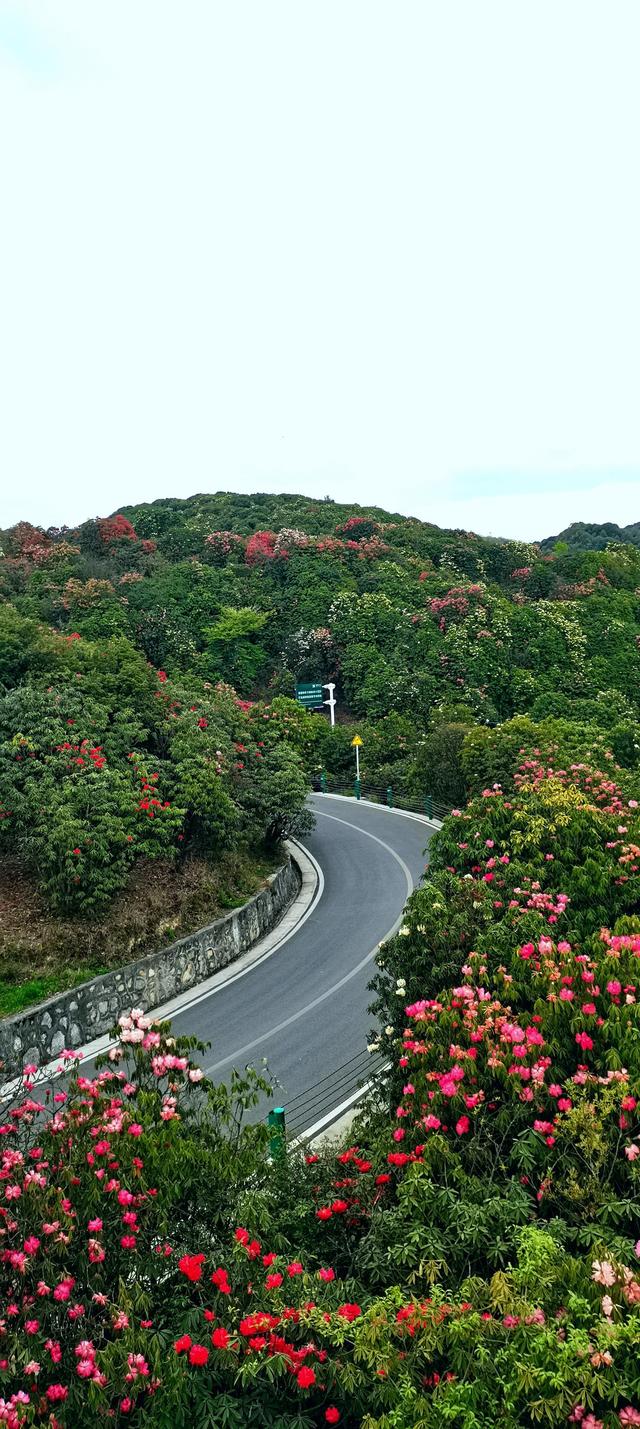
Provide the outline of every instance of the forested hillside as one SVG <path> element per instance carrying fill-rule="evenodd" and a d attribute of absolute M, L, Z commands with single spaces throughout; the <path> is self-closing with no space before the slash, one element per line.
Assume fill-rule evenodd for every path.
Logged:
<path fill-rule="evenodd" d="M 201 691 L 223 680 L 245 701 L 294 695 L 297 680 L 335 678 L 341 716 L 371 722 L 379 732 L 365 741 L 364 754 L 371 775 L 390 774 L 399 749 L 405 778 L 430 784 L 442 769 L 440 743 L 454 741 L 467 723 L 494 725 L 515 715 L 569 718 L 604 731 L 618 760 L 633 760 L 640 667 L 640 553 L 628 544 L 597 552 L 552 551 L 450 531 L 371 508 L 355 508 L 289 496 L 239 496 L 223 493 L 129 508 L 112 518 L 88 522 L 75 530 L 40 532 L 24 524 L 2 535 L 1 593 L 19 616 L 71 640 L 100 644 L 116 639 L 129 641 L 149 667 L 173 680 L 195 679 Z M 320 761 L 340 765 L 340 735 L 332 744 L 321 740 Z"/>
<path fill-rule="evenodd" d="M 308 780 L 322 769 L 337 778 L 352 779 L 354 723 L 362 738 L 363 780 L 450 807 L 467 797 L 469 752 L 481 732 L 515 719 L 521 744 L 550 736 L 631 769 L 637 763 L 640 672 L 640 549 L 616 543 L 599 552 L 540 548 L 452 531 L 383 511 L 297 497 L 218 493 L 133 507 L 72 529 L 40 530 L 24 523 L 0 534 L 0 741 L 3 934 L 0 940 L 0 1007 L 12 1008 L 15 978 L 30 998 L 57 988 L 70 942 L 83 949 L 73 976 L 109 965 L 202 922 L 208 912 L 244 898 L 264 874 L 279 833 L 299 826 Z M 297 682 L 335 680 L 339 722 L 332 733 L 325 714 L 309 714 L 293 701 Z"/>
<path fill-rule="evenodd" d="M 640 546 L 640 523 L 636 522 L 622 527 L 613 522 L 595 523 L 575 522 L 556 536 L 543 539 L 540 545 L 542 551 L 552 551 L 559 544 L 566 545 L 570 551 L 603 550 L 611 543 L 623 543 Z"/>
<path fill-rule="evenodd" d="M 161 1429 L 224 1424 L 229 1429 L 441 1429 L 533 1429 L 537 1425 L 616 1429 L 640 1424 L 640 1303 L 638 1199 L 640 1176 L 640 791 L 638 701 L 640 549 L 617 543 L 599 552 L 550 551 L 453 532 L 385 513 L 296 498 L 216 496 L 139 507 L 67 532 L 18 527 L 2 536 L 0 754 L 4 911 L 40 915 L 81 976 L 84 942 L 161 869 L 163 894 L 180 906 L 190 879 L 199 897 L 208 878 L 239 891 L 289 828 L 303 828 L 308 777 L 319 768 L 350 776 L 353 730 L 361 732 L 366 776 L 446 800 L 452 812 L 430 844 L 430 869 L 375 963 L 371 1047 L 391 1069 L 362 1108 L 351 1142 L 336 1152 L 269 1149 L 267 1128 L 245 1121 L 265 1085 L 253 1072 L 211 1087 L 193 1055 L 204 1051 L 135 1011 L 119 1019 L 118 1044 L 95 1080 L 78 1073 L 50 1111 L 30 1065 L 2 1125 L 0 1252 L 3 1276 L 0 1418 L 12 1428 L 116 1422 Z M 341 716 L 337 729 L 292 701 L 297 679 L 336 679 Z M 24 917 L 13 951 L 5 941 L 5 984 L 24 978 L 47 941 L 26 940 Z"/>

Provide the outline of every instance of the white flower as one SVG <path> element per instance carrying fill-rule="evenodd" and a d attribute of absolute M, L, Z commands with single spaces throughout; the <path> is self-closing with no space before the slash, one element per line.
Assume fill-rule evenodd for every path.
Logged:
<path fill-rule="evenodd" d="M 394 1028 L 391 1026 L 387 1026 L 385 1029 L 385 1034 L 388 1036 L 392 1036 L 394 1032 Z"/>

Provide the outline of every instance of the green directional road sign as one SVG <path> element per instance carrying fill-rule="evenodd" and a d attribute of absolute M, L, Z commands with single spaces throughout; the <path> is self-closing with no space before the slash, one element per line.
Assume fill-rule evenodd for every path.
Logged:
<path fill-rule="evenodd" d="M 308 707 L 314 707 L 324 704 L 323 684 L 319 683 L 304 683 L 298 685 L 296 689 L 296 699 L 304 705 Z"/>

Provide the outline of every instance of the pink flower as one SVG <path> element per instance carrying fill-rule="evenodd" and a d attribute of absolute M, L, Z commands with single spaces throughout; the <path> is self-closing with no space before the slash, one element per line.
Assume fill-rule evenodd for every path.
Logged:
<path fill-rule="evenodd" d="M 607 1287 L 612 1287 L 616 1282 L 616 1274 L 614 1269 L 610 1262 L 606 1260 L 601 1261 L 595 1260 L 592 1264 L 592 1277 L 595 1282 Z"/>
<path fill-rule="evenodd" d="M 53 1384 L 48 1387 L 46 1391 L 47 1398 L 52 1402 L 57 1402 L 65 1400 L 68 1396 L 68 1389 L 60 1384 Z"/>
<path fill-rule="evenodd" d="M 462 1115 L 456 1123 L 456 1133 L 460 1136 L 468 1133 L 470 1126 L 470 1121 L 468 1116 Z"/>

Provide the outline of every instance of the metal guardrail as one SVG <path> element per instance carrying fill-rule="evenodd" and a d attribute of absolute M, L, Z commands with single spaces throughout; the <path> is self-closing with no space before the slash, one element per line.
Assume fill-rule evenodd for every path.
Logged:
<path fill-rule="evenodd" d="M 272 1110 L 265 1119 L 269 1125 L 277 1128 L 281 1136 L 289 1140 L 302 1140 L 307 1133 L 324 1121 L 329 1125 L 334 1113 L 339 1116 L 342 1108 L 354 1104 L 371 1084 L 382 1077 L 389 1064 L 384 1054 L 364 1051 L 355 1055 L 339 1067 L 277 1109 L 276 1113 Z"/>
<path fill-rule="evenodd" d="M 451 813 L 450 807 L 435 800 L 428 794 L 421 798 L 411 794 L 406 794 L 400 787 L 378 785 L 361 780 L 343 780 L 322 774 L 320 782 L 322 787 L 319 792 L 340 793 L 358 799 L 363 799 L 393 808 L 418 813 L 426 817 L 442 820 Z"/>
<path fill-rule="evenodd" d="M 359 1053 L 297 1096 L 286 1107 L 287 1125 L 289 1134 L 300 1135 L 350 1098 L 367 1083 L 375 1079 L 382 1071 L 387 1061 L 382 1054 Z"/>

